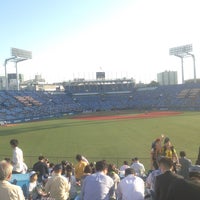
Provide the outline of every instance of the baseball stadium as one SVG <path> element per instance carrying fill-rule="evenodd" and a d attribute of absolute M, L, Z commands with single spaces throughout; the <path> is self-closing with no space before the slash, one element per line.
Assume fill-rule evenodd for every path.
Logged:
<path fill-rule="evenodd" d="M 0 120 L 2 125 L 0 129 L 1 157 L 10 157 L 11 152 L 7 147 L 11 138 L 18 138 L 23 149 L 26 163 L 31 167 L 39 155 L 44 155 L 54 162 L 65 159 L 73 161 L 76 154 L 80 152 L 90 160 L 105 159 L 120 165 L 123 161 L 136 156 L 145 163 L 146 168 L 150 168 L 150 153 L 152 141 L 160 135 L 163 134 L 171 138 L 178 151 L 186 150 L 189 156 L 195 161 L 197 154 L 199 142 L 198 123 L 200 112 L 200 84 L 196 83 L 192 83 L 166 86 L 148 87 L 137 87 L 133 80 L 129 79 L 125 80 L 109 80 L 79 81 L 69 82 L 64 85 L 65 90 L 52 92 L 40 91 L 18 91 L 14 90 L 0 91 Z"/>

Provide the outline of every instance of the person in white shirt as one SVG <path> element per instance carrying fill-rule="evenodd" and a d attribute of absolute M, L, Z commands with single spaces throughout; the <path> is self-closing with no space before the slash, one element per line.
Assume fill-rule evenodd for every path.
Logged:
<path fill-rule="evenodd" d="M 13 168 L 13 174 L 15 173 L 19 174 L 17 173 L 22 173 L 24 168 L 24 163 L 23 152 L 18 146 L 18 140 L 14 139 L 10 140 L 11 149 L 12 148 L 13 150 L 12 162 Z"/>
<path fill-rule="evenodd" d="M 119 170 L 119 174 L 120 178 L 124 178 L 125 174 L 125 171 L 128 167 L 129 168 L 131 167 L 129 166 L 127 161 L 124 161 L 122 166 L 121 166 Z"/>
<path fill-rule="evenodd" d="M 93 174 L 88 176 L 84 179 L 83 184 L 81 190 L 81 200 L 109 200 L 111 196 L 112 197 L 114 190 L 114 184 L 113 179 L 106 175 L 108 171 L 108 167 L 105 161 L 106 160 L 103 160 L 101 161 L 96 162 L 96 173 Z"/>
<path fill-rule="evenodd" d="M 131 168 L 133 168 L 135 172 L 135 176 L 136 175 L 140 177 L 145 177 L 145 169 L 143 164 L 138 161 L 140 160 L 136 157 L 135 159 L 134 157 L 134 161 L 132 165 L 131 164 Z"/>
<path fill-rule="evenodd" d="M 118 186 L 117 190 L 117 194 L 118 200 L 144 200 L 144 194 L 145 186 L 144 182 L 141 178 L 134 175 L 135 174 L 134 169 L 130 168 L 127 168 L 125 171 L 125 178 L 121 180 L 121 181 Z"/>

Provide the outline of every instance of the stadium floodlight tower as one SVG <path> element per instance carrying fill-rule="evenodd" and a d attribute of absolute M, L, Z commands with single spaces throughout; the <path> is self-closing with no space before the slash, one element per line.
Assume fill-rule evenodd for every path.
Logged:
<path fill-rule="evenodd" d="M 169 49 L 169 54 L 181 58 L 181 62 L 182 74 L 182 83 L 184 83 L 184 65 L 183 60 L 184 58 L 189 56 L 193 58 L 194 75 L 194 83 L 196 83 L 196 71 L 195 58 L 194 54 L 191 53 L 193 50 L 192 44 L 187 44 L 189 45 L 185 45 L 172 48 Z"/>
<path fill-rule="evenodd" d="M 14 62 L 15 63 L 16 73 L 17 86 L 17 90 L 19 90 L 19 81 L 18 68 L 17 64 L 20 62 L 30 59 L 32 59 L 32 52 L 30 51 L 14 48 L 11 48 L 11 56 L 13 56 L 7 59 L 6 58 L 4 63 L 5 67 L 5 72 L 6 86 L 6 90 L 8 90 L 8 81 L 7 72 L 7 68 L 6 66 L 8 61 Z"/>

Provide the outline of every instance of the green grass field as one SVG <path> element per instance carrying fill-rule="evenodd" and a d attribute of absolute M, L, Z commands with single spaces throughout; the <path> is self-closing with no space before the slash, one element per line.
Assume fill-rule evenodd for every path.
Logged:
<path fill-rule="evenodd" d="M 6 156 L 11 158 L 12 151 L 9 144 L 10 139 L 15 138 L 19 140 L 20 146 L 23 150 L 26 162 L 29 166 L 36 162 L 38 155 L 43 155 L 48 157 L 50 161 L 57 162 L 65 158 L 71 161 L 75 162 L 74 158 L 77 153 L 81 153 L 91 160 L 106 159 L 119 165 L 125 159 L 130 159 L 137 156 L 143 161 L 148 169 L 149 165 L 150 149 L 153 140 L 161 134 L 169 136 L 177 151 L 184 150 L 187 152 L 188 157 L 194 161 L 197 157 L 200 137 L 200 112 L 195 112 L 193 113 L 189 112 L 178 116 L 164 117 L 160 118 L 144 119 L 109 120 L 103 121 L 87 121 L 67 118 L 44 121 L 20 124 L 12 127 L 0 127 L 0 156 L 2 160 Z"/>

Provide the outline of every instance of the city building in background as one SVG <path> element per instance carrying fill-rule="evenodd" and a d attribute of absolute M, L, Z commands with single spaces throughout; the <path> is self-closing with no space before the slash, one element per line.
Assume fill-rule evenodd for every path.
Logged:
<path fill-rule="evenodd" d="M 19 84 L 21 84 L 24 80 L 24 75 L 22 74 L 18 74 L 18 80 L 17 78 L 17 74 L 15 73 L 9 73 L 8 75 L 7 73 L 8 81 L 8 86 L 9 90 L 17 90 L 18 86 L 18 85 L 17 81 L 19 80 Z"/>
<path fill-rule="evenodd" d="M 174 85 L 178 84 L 178 80 L 177 71 L 163 71 L 165 72 L 158 73 L 157 76 L 157 80 L 160 86 L 161 85 Z"/>
<path fill-rule="evenodd" d="M 5 76 L 0 76 L 0 90 L 5 90 L 6 86 L 6 80 Z"/>

